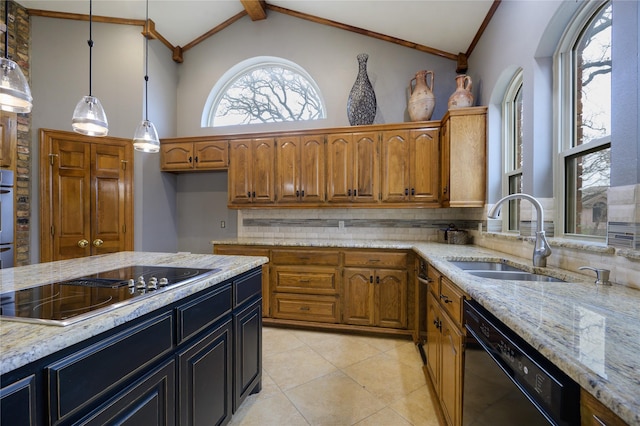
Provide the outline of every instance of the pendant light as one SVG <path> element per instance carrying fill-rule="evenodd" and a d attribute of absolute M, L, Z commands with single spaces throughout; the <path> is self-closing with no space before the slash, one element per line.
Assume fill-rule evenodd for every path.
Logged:
<path fill-rule="evenodd" d="M 146 4 L 145 39 L 145 74 L 144 78 L 145 82 L 145 117 L 137 127 L 134 134 L 133 143 L 135 150 L 150 153 L 157 153 L 160 149 L 160 144 L 155 126 L 148 120 L 148 61 L 149 39 L 150 35 L 149 31 L 150 27 L 149 26 L 148 7 L 149 1 L 147 0 Z"/>
<path fill-rule="evenodd" d="M 82 98 L 75 107 L 72 120 L 72 127 L 75 132 L 90 136 L 106 136 L 108 132 L 108 124 L 106 115 L 100 102 L 96 97 L 92 96 L 92 50 L 93 46 L 92 33 L 92 0 L 90 0 L 89 27 L 89 38 L 88 42 L 89 48 L 89 95 Z"/>
<path fill-rule="evenodd" d="M 30 89 L 26 79 L 21 69 L 18 64 L 9 58 L 8 49 L 8 37 L 9 24 L 8 19 L 9 15 L 8 11 L 9 1 L 5 0 L 5 32 L 4 49 L 5 57 L 0 59 L 0 67 L 1 71 L 0 82 L 0 109 L 6 111 L 20 113 L 27 113 L 31 112 L 32 106 L 32 98 Z"/>

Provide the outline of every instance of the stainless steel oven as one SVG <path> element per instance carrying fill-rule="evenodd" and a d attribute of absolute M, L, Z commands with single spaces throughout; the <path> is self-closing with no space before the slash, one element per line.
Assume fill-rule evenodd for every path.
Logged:
<path fill-rule="evenodd" d="M 579 396 L 579 386 L 569 377 L 475 301 L 464 300 L 464 320 L 467 336 L 465 347 L 465 363 L 463 389 L 463 425 L 485 426 L 516 425 L 522 426 L 535 425 L 580 425 Z"/>
<path fill-rule="evenodd" d="M 0 170 L 0 269 L 14 267 L 14 191 L 14 175 L 12 170 Z"/>

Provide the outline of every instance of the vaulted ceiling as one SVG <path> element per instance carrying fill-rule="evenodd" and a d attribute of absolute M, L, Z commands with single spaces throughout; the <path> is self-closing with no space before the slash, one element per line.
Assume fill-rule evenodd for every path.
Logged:
<path fill-rule="evenodd" d="M 458 60 L 458 67 L 470 55 L 478 39 L 501 0 L 270 0 L 266 1 L 260 0 L 149 0 L 149 19 L 155 24 L 148 30 L 174 51 L 174 60 L 182 62 L 182 52 L 247 15 L 254 21 L 266 19 L 273 13 L 284 13 L 295 17 L 341 28 L 438 55 Z M 143 0 L 92 0 L 93 20 L 134 21 L 144 23 L 147 3 Z M 34 15 L 79 19 L 89 14 L 89 0 L 16 0 Z"/>

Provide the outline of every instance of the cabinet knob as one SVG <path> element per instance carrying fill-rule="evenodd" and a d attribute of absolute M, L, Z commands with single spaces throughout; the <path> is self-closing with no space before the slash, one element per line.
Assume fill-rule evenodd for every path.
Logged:
<path fill-rule="evenodd" d="M 376 278 L 376 284 L 380 284 L 380 278 L 378 275 Z"/>
<path fill-rule="evenodd" d="M 408 196 L 409 192 L 408 188 L 405 188 L 405 196 Z"/>
<path fill-rule="evenodd" d="M 373 276 L 370 276 L 370 283 L 373 283 Z"/>
<path fill-rule="evenodd" d="M 301 197 L 304 197 L 305 195 L 304 190 L 302 190 L 301 193 Z"/>
<path fill-rule="evenodd" d="M 190 155 L 188 159 L 189 163 L 192 163 L 192 158 Z"/>
<path fill-rule="evenodd" d="M 352 189 L 348 189 L 348 193 L 347 191 L 348 196 L 351 196 L 352 191 L 350 190 Z"/>
<path fill-rule="evenodd" d="M 411 191 L 411 195 L 414 196 L 415 194 L 415 188 L 412 188 Z"/>
<path fill-rule="evenodd" d="M 303 311 L 309 311 L 310 309 L 310 307 L 308 306 L 304 306 L 300 307 L 300 310 Z"/>
<path fill-rule="evenodd" d="M 88 240 L 84 239 L 82 239 L 77 242 L 77 246 L 81 248 L 85 248 L 87 247 L 89 243 Z"/>
<path fill-rule="evenodd" d="M 95 239 L 93 242 L 93 244 L 95 247 L 99 247 L 103 245 L 104 241 L 100 239 Z"/>

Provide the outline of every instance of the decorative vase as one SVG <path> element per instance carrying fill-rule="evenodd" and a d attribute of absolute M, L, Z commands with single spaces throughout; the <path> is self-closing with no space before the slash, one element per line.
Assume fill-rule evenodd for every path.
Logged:
<path fill-rule="evenodd" d="M 425 121 L 430 119 L 433 113 L 435 106 L 435 96 L 432 91 L 434 87 L 434 72 L 423 70 L 417 72 L 415 77 L 410 80 L 409 88 L 410 96 L 407 108 L 411 121 Z M 428 78 L 430 75 L 430 85 L 428 82 Z"/>
<path fill-rule="evenodd" d="M 359 69 L 357 77 L 348 97 L 347 109 L 347 113 L 350 125 L 367 125 L 373 123 L 376 113 L 377 106 L 375 94 L 371 83 L 368 77 L 366 65 L 368 58 L 368 54 L 358 54 L 357 58 L 359 65 Z"/>
<path fill-rule="evenodd" d="M 471 92 L 472 85 L 472 81 L 470 77 L 461 73 L 460 75 L 456 76 L 456 81 L 457 87 L 454 93 L 450 97 L 448 103 L 448 108 L 451 109 L 469 107 L 473 105 L 473 96 Z"/>

